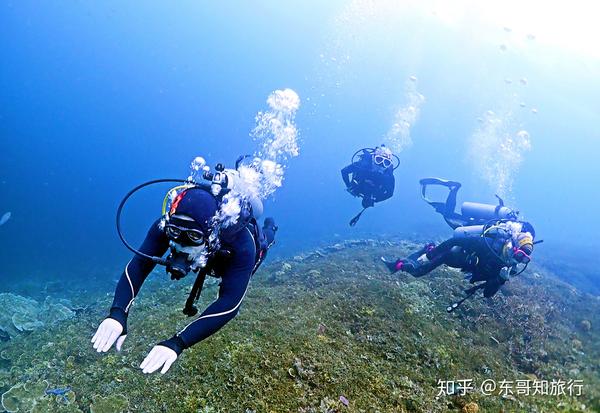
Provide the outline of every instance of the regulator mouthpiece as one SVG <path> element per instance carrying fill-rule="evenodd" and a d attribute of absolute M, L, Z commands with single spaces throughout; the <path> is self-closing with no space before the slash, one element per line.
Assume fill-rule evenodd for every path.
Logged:
<path fill-rule="evenodd" d="M 166 272 L 170 275 L 172 280 L 179 280 L 185 277 L 191 270 L 191 266 L 192 262 L 189 258 L 189 254 L 173 250 L 172 250 L 171 255 L 167 259 Z"/>

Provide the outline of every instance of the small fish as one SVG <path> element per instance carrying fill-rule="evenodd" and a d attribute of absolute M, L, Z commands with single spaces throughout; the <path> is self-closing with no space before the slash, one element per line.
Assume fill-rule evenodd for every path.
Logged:
<path fill-rule="evenodd" d="M 11 217 L 11 212 L 6 212 L 0 219 L 0 226 L 4 225 Z"/>

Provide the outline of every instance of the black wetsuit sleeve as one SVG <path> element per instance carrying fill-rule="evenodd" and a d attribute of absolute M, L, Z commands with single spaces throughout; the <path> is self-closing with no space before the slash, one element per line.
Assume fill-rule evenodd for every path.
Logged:
<path fill-rule="evenodd" d="M 118 282 L 115 293 L 109 316 L 122 324 L 125 334 L 127 329 L 127 318 L 129 310 L 135 299 L 143 283 L 148 275 L 154 268 L 156 264 L 149 260 L 135 255 L 126 266 Z M 168 240 L 164 233 L 159 226 L 161 219 L 157 219 L 151 226 L 139 250 L 144 253 L 153 256 L 161 256 L 168 250 Z"/>
<path fill-rule="evenodd" d="M 173 337 L 159 344 L 170 348 L 179 354 L 185 349 L 207 338 L 216 332 L 237 315 L 248 288 L 255 260 L 255 244 L 250 232 L 246 227 L 231 245 L 233 254 L 229 261 L 215 269 L 216 273 L 221 277 L 221 281 L 218 298 L 196 319 Z"/>
<path fill-rule="evenodd" d="M 375 201 L 380 202 L 388 199 L 392 197 L 394 192 L 395 186 L 395 178 L 391 173 L 383 175 L 382 183 L 380 189 L 377 194 Z"/>
<path fill-rule="evenodd" d="M 355 173 L 357 168 L 355 164 L 350 164 L 342 169 L 341 172 L 342 178 L 346 186 L 346 187 L 350 187 L 351 185 L 350 175 Z"/>

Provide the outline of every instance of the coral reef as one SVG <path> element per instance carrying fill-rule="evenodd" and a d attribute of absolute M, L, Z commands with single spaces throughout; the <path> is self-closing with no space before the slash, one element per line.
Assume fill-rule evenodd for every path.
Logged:
<path fill-rule="evenodd" d="M 41 328 L 45 325 L 51 326 L 56 323 L 73 317 L 75 314 L 70 308 L 65 305 L 66 301 L 60 302 L 55 302 L 51 299 L 47 298 L 41 307 L 36 300 L 10 293 L 0 293 L 0 331 L 4 332 L 8 339 L 13 338 L 23 332 L 29 332 Z"/>
<path fill-rule="evenodd" d="M 99 396 L 95 398 L 90 408 L 90 413 L 119 413 L 126 412 L 129 407 L 129 400 L 123 395 L 120 394 L 116 395 L 111 395 L 104 397 Z"/>
<path fill-rule="evenodd" d="M 269 262 L 255 275 L 239 316 L 211 338 L 184 352 L 166 375 L 143 375 L 138 366 L 153 345 L 170 336 L 190 321 L 180 313 L 193 279 L 169 282 L 165 274 L 152 274 L 131 312 L 128 338 L 121 353 L 96 354 L 88 340 L 110 307 L 111 296 L 100 290 L 88 309 L 73 315 L 61 307 L 52 307 L 50 315 L 34 311 L 33 307 L 50 309 L 52 304 L 69 308 L 68 303 L 55 301 L 41 306 L 18 296 L 1 294 L 0 301 L 19 304 L 20 311 L 1 305 L 0 320 L 11 339 L 0 343 L 0 386 L 6 411 L 107 412 L 132 411 L 155 412 L 455 412 L 581 412 L 600 411 L 600 331 L 600 300 L 563 283 L 542 268 L 532 265 L 532 270 L 510 281 L 493 299 L 473 298 L 452 314 L 445 311 L 447 305 L 462 297 L 466 284 L 461 273 L 443 267 L 418 280 L 404 273 L 390 274 L 379 261 L 379 256 L 405 256 L 419 246 L 409 241 L 351 240 L 300 254 L 288 260 Z M 486 380 L 583 380 L 582 396 L 483 393 L 477 388 L 462 395 L 463 387 L 457 385 L 447 394 L 440 394 L 438 380 L 472 379 L 477 385 Z M 198 304 L 203 307 L 213 300 L 219 287 L 213 283 L 207 285 Z M 25 327 L 37 321 L 44 325 L 24 334 Z"/>

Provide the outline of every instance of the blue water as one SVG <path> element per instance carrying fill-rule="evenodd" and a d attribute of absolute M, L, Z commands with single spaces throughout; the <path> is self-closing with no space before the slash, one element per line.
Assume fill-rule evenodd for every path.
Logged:
<path fill-rule="evenodd" d="M 590 287 L 598 288 L 599 280 L 591 278 L 597 266 L 599 192 L 596 187 L 600 173 L 597 98 L 600 94 L 600 60 L 534 39 L 521 48 L 511 47 L 511 35 L 500 26 L 486 28 L 497 40 L 483 42 L 476 27 L 448 27 L 427 14 L 416 19 L 375 10 L 375 16 L 353 12 L 350 2 L 196 2 L 125 4 L 116 1 L 56 3 L 9 1 L 0 4 L 0 165 L 1 213 L 12 211 L 11 219 L 0 227 L 0 278 L 5 291 L 22 281 L 115 279 L 130 255 L 118 240 L 114 226 L 115 210 L 122 196 L 133 186 L 146 180 L 164 177 L 186 178 L 190 161 L 200 154 L 212 164 L 223 162 L 231 165 L 239 154 L 252 153 L 256 145 L 249 136 L 257 112 L 266 109 L 266 98 L 274 89 L 295 89 L 302 101 L 296 120 L 300 133 L 300 156 L 289 161 L 284 185 L 266 204 L 266 212 L 276 218 L 281 228 L 273 255 L 287 256 L 323 243 L 347 238 L 373 236 L 444 237 L 451 233 L 437 214 L 420 199 L 418 180 L 426 176 L 439 176 L 463 182 L 460 200 L 494 202 L 495 184 L 483 178 L 482 166 L 472 159 L 473 136 L 487 110 L 493 110 L 512 132 L 527 130 L 532 150 L 524 151 L 507 198 L 532 222 L 544 242 L 535 253 L 560 275 L 563 266 L 589 273 Z M 396 172 L 396 193 L 392 199 L 367 212 L 354 229 L 347 222 L 361 207 L 345 192 L 338 172 L 358 148 L 380 144 L 392 125 L 396 111 L 406 103 L 410 75 L 419 79 L 413 86 L 426 98 L 410 131 L 412 144 L 398 154 L 402 164 Z M 148 225 L 158 216 L 166 187 L 149 189 L 127 206 L 125 230 L 134 242 L 140 242 Z M 505 52 L 498 45 L 510 44 Z"/>

